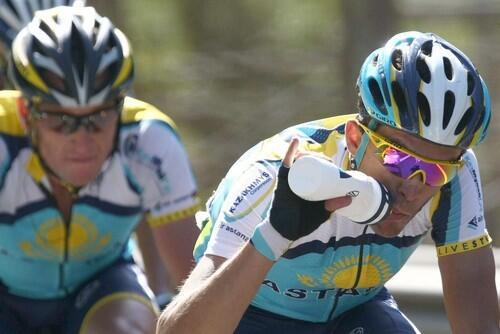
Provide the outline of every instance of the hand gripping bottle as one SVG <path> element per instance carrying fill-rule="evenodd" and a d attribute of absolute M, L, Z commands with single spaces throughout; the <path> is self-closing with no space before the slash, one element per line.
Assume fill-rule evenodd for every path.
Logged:
<path fill-rule="evenodd" d="M 390 194 L 385 186 L 373 178 L 359 171 L 346 171 L 340 168 L 328 160 L 312 156 L 304 156 L 295 161 L 290 169 L 288 179 L 291 190 L 298 196 L 309 201 L 320 201 L 348 195 L 352 197 L 352 203 L 346 207 L 338 209 L 335 212 L 348 218 L 357 223 L 364 224 L 372 224 L 376 223 L 386 216 L 390 211 Z"/>

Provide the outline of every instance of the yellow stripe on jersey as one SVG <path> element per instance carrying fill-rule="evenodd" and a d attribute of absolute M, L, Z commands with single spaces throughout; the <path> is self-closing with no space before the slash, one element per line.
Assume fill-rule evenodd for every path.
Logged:
<path fill-rule="evenodd" d="M 149 214 L 146 214 L 146 220 L 149 225 L 154 228 L 155 227 L 170 223 L 175 221 L 189 217 L 195 214 L 201 207 L 198 199 L 197 204 L 189 208 L 178 211 L 168 214 L 157 217 L 153 217 Z"/>
<path fill-rule="evenodd" d="M 15 136 L 25 136 L 25 129 L 22 123 L 19 112 L 18 107 L 18 100 L 21 96 L 18 91 L 10 90 L 0 91 L 0 133 Z"/>
<path fill-rule="evenodd" d="M 31 154 L 31 155 L 27 162 L 26 167 L 26 169 L 36 182 L 41 182 L 42 179 L 45 175 L 45 173 L 40 160 L 38 156 L 36 154 L 32 153 Z"/>
<path fill-rule="evenodd" d="M 492 238 L 487 234 L 474 239 L 441 246 L 437 247 L 437 253 L 438 257 L 461 253 L 481 248 L 491 244 Z"/>
<path fill-rule="evenodd" d="M 126 97 L 124 103 L 121 119 L 124 124 L 135 122 L 142 120 L 151 119 L 155 119 L 160 120 L 168 124 L 177 131 L 177 128 L 174 122 L 165 114 L 160 111 L 155 107 L 147 103 L 130 97 Z"/>

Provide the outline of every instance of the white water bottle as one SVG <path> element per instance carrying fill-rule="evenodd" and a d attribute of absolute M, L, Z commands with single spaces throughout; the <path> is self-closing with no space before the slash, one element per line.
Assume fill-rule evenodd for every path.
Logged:
<path fill-rule="evenodd" d="M 376 223 L 386 216 L 390 208 L 390 194 L 386 187 L 372 177 L 358 171 L 346 171 L 338 167 L 332 162 L 328 160 L 312 156 L 304 156 L 295 161 L 289 170 L 288 180 L 291 190 L 298 196 L 306 200 L 313 201 L 320 201 L 348 195 L 352 197 L 352 201 L 350 205 L 336 210 L 335 212 L 348 218 L 357 223 L 364 224 L 372 224 Z"/>

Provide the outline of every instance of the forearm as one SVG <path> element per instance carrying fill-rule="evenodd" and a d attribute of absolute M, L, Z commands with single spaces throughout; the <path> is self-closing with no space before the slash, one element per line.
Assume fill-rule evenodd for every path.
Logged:
<path fill-rule="evenodd" d="M 136 237 L 139 247 L 145 272 L 150 286 L 155 294 L 158 295 L 167 291 L 172 290 L 176 287 L 169 286 L 169 279 L 167 271 L 156 247 L 153 235 L 147 223 L 143 220 L 138 226 L 136 230 Z"/>
<path fill-rule="evenodd" d="M 439 258 L 439 262 L 443 281 L 444 300 L 447 314 L 452 330 L 453 334 L 466 334 L 481 333 L 496 334 L 500 333 L 499 324 L 500 318 L 495 281 L 495 265 L 492 252 L 488 246 L 480 249 L 466 253 L 451 255 Z"/>
<path fill-rule="evenodd" d="M 231 259 L 226 261 L 216 272 L 197 286 L 186 286 L 161 315 L 158 322 L 157 334 L 176 333 L 187 333 L 191 334 L 200 333 L 208 334 L 233 333 L 241 318 L 257 291 L 273 263 L 258 252 L 251 244 L 247 244 Z"/>
<path fill-rule="evenodd" d="M 154 227 L 153 232 L 154 238 L 162 261 L 164 266 L 168 271 L 168 277 L 175 290 L 182 284 L 189 274 L 194 265 L 192 252 L 197 236 L 199 232 L 197 228 L 193 217 L 189 217 L 184 219 L 168 223 L 162 226 Z"/>
<path fill-rule="evenodd" d="M 449 288 L 444 290 L 446 312 L 452 329 L 452 333 L 457 334 L 470 334 L 477 333 L 500 334 L 499 321 L 499 315 L 498 302 L 496 296 L 495 289 L 490 289 L 488 294 L 478 293 L 478 295 L 469 294 L 467 299 L 462 293 L 455 291 L 451 291 Z M 481 288 L 476 289 L 481 291 Z"/>

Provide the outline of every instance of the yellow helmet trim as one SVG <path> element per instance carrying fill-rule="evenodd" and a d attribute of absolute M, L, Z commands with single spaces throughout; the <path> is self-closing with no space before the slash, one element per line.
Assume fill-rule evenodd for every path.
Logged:
<path fill-rule="evenodd" d="M 14 61 L 16 68 L 25 80 L 39 89 L 45 93 L 49 93 L 49 89 L 43 81 L 35 69 L 30 63 L 26 55 L 23 51 L 24 48 L 21 48 L 21 44 L 25 40 L 22 38 L 17 38 L 14 42 L 12 49 L 13 49 Z"/>

